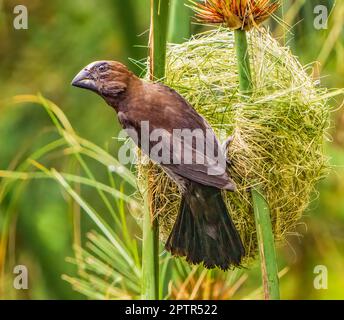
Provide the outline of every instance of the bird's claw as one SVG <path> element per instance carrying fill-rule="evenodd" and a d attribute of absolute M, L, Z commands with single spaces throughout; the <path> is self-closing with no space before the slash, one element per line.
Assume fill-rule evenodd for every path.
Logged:
<path fill-rule="evenodd" d="M 233 141 L 234 140 L 234 136 L 233 135 L 229 136 L 226 140 L 222 145 L 223 154 L 225 155 L 226 162 L 228 166 L 230 166 L 232 165 L 232 161 L 228 158 L 228 149 L 230 145 Z"/>

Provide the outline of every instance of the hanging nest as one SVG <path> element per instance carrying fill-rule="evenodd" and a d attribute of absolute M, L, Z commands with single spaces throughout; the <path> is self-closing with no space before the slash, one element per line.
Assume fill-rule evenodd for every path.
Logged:
<path fill-rule="evenodd" d="M 232 134 L 234 139 L 230 146 L 228 155 L 231 162 L 229 172 L 237 186 L 237 192 L 223 192 L 231 216 L 240 234 L 246 250 L 246 258 L 253 258 L 257 252 L 257 242 L 254 217 L 250 192 L 250 187 L 259 185 L 265 194 L 270 207 L 275 241 L 284 240 L 286 235 L 295 232 L 295 227 L 308 205 L 316 184 L 326 174 L 327 160 L 322 149 L 329 123 L 329 108 L 327 104 L 327 91 L 319 87 L 308 74 L 311 70 L 304 68 L 288 49 L 283 47 L 265 31 L 252 31 L 248 33 L 254 91 L 253 95 L 243 101 L 239 91 L 236 55 L 234 45 L 234 34 L 226 29 L 220 28 L 200 35 L 183 44 L 170 45 L 167 54 L 167 77 L 165 83 L 180 93 L 213 127 L 221 143 Z M 148 185 L 151 197 L 151 208 L 154 214 L 159 216 L 160 234 L 161 241 L 166 241 L 177 216 L 181 197 L 177 186 L 162 170 L 159 166 L 151 164 L 138 165 L 139 182 L 146 182 L 148 173 Z"/>

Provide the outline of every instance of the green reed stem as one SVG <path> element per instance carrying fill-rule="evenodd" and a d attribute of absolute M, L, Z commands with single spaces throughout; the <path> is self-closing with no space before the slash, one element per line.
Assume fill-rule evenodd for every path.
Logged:
<path fill-rule="evenodd" d="M 279 283 L 277 261 L 274 242 L 274 238 L 268 204 L 258 188 L 256 188 L 251 190 L 252 198 L 254 206 L 254 210 L 258 243 L 261 265 L 264 293 L 264 298 L 267 300 L 280 300 Z"/>
<path fill-rule="evenodd" d="M 275 250 L 274 239 L 269 208 L 262 191 L 259 187 L 256 187 L 251 190 L 256 226 L 257 236 L 261 265 L 261 269 L 265 299 L 274 300 L 280 299 L 279 287 L 278 270 Z M 246 31 L 242 30 L 236 30 L 235 34 L 236 52 L 237 56 L 240 90 L 242 94 L 247 95 L 252 92 L 252 79 L 250 67 L 249 55 Z"/>
<path fill-rule="evenodd" d="M 150 65 L 151 69 L 150 72 L 150 76 L 151 80 L 160 80 L 164 78 L 165 74 L 166 54 L 167 32 L 168 28 L 169 8 L 169 0 L 151 0 L 151 19 L 150 42 Z"/>
<path fill-rule="evenodd" d="M 172 43 L 182 43 L 186 40 L 190 38 L 191 32 L 191 19 L 190 19 L 192 12 L 191 8 L 185 5 L 190 1 L 188 0 L 171 0 L 171 7 L 169 27 L 168 37 L 168 41 Z"/>
<path fill-rule="evenodd" d="M 153 300 L 159 299 L 159 230 L 157 218 L 153 216 L 151 205 L 152 203 L 152 197 L 150 189 L 150 177 L 147 173 L 147 182 L 144 194 L 143 241 L 142 246 L 142 299 Z M 166 53 L 166 41 L 167 35 L 169 0 L 151 0 L 151 19 L 150 42 L 150 76 L 151 80 L 159 80 L 163 79 L 165 75 Z"/>
<path fill-rule="evenodd" d="M 252 92 L 252 78 L 251 74 L 249 56 L 247 39 L 246 35 L 246 31 L 242 30 L 235 30 L 235 40 L 237 60 L 238 65 L 239 81 L 240 91 L 245 94 Z"/>
<path fill-rule="evenodd" d="M 157 218 L 154 219 L 152 216 L 151 207 L 151 201 L 149 185 L 149 177 L 147 177 L 147 181 L 146 190 L 144 194 L 144 205 L 143 228 L 142 258 L 142 298 L 148 300 L 155 300 L 159 299 L 159 228 Z"/>

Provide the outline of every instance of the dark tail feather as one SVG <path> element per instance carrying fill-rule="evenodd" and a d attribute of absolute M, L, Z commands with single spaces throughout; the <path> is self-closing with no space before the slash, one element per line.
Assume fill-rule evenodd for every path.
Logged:
<path fill-rule="evenodd" d="M 218 267 L 225 270 L 232 266 L 239 266 L 242 258 L 245 253 L 240 237 L 229 215 L 221 194 L 219 189 L 198 184 L 192 183 L 184 195 L 181 202 L 180 211 L 172 231 L 166 243 L 166 249 L 176 256 L 185 256 L 188 262 L 194 264 L 198 264 L 203 262 L 206 268 L 211 268 Z"/>

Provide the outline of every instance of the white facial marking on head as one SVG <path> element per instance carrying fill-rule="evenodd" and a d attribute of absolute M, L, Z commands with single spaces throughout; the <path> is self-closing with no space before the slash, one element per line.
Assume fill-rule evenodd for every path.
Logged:
<path fill-rule="evenodd" d="M 84 69 L 89 70 L 91 70 L 94 66 L 99 65 L 103 63 L 106 63 L 106 61 L 95 61 L 87 65 Z"/>

